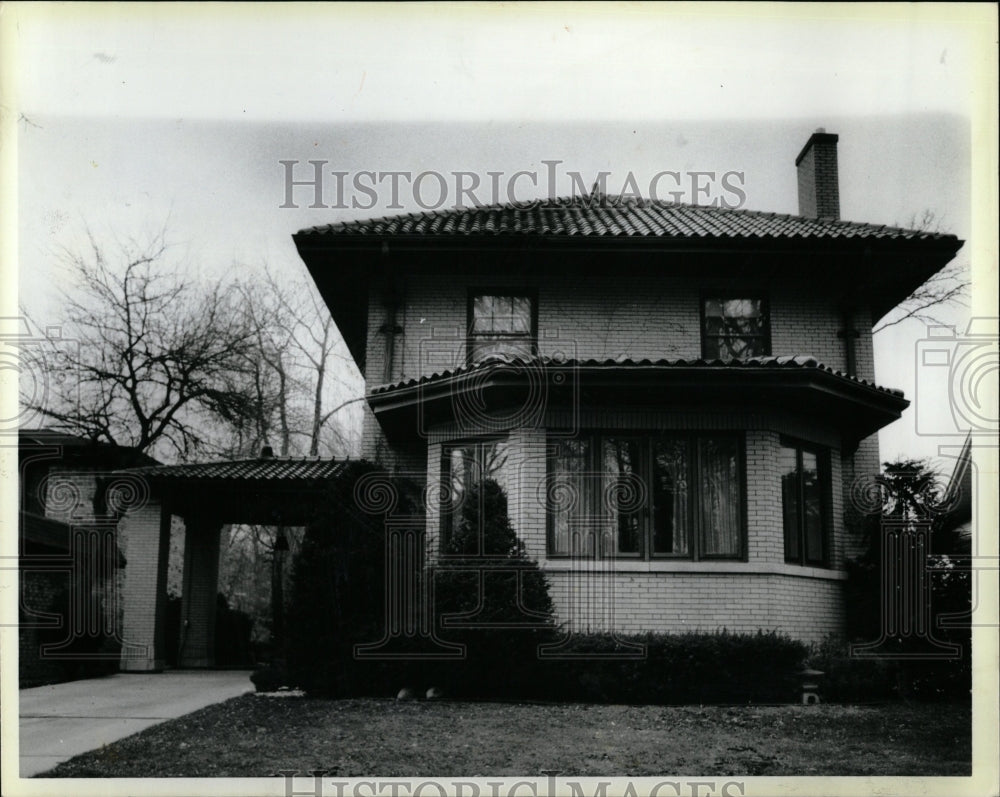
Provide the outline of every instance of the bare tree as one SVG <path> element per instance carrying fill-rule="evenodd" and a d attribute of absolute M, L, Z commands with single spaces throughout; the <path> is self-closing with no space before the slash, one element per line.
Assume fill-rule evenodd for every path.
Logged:
<path fill-rule="evenodd" d="M 274 446 L 270 439 L 275 436 L 282 456 L 300 451 L 317 457 L 325 440 L 329 441 L 328 449 L 349 452 L 351 430 L 348 425 L 330 423 L 340 410 L 363 400 L 359 385 L 351 384 L 347 357 L 338 351 L 339 338 L 331 316 L 314 290 L 303 284 L 281 284 L 270 270 L 266 270 L 263 282 L 243 284 L 240 289 L 247 322 L 253 331 L 254 341 L 249 369 L 254 375 L 254 390 L 260 415 L 255 424 L 260 443 Z M 338 387 L 350 395 L 329 407 L 330 390 Z"/>
<path fill-rule="evenodd" d="M 943 269 L 933 275 L 916 289 L 878 324 L 873 328 L 873 334 L 912 319 L 928 324 L 942 324 L 937 312 L 942 308 L 955 305 L 966 306 L 971 286 L 968 267 L 964 260 L 954 260 Z M 935 213 L 926 209 L 919 220 L 916 216 L 911 218 L 909 228 L 929 232 L 941 232 L 941 225 Z"/>
<path fill-rule="evenodd" d="M 26 407 L 45 417 L 53 427 L 103 441 L 187 460 L 208 444 L 211 424 L 236 422 L 247 415 L 252 400 L 246 390 L 244 368 L 252 338 L 237 309 L 237 295 L 221 281 L 196 286 L 168 271 L 163 261 L 168 248 L 161 231 L 146 245 L 119 241 L 110 255 L 88 230 L 89 251 L 64 253 L 73 283 L 62 294 L 62 336 L 76 338 L 77 347 L 39 347 L 33 365 L 44 372 L 49 389 L 44 396 L 21 395 Z"/>

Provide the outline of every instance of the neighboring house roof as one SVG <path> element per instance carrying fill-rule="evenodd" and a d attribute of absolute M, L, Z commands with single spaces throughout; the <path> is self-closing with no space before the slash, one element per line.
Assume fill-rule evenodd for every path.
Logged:
<path fill-rule="evenodd" d="M 823 218 L 818 219 L 782 214 L 609 195 L 600 195 L 436 211 L 331 224 L 302 230 L 297 236 L 323 235 L 336 236 L 426 236 L 513 235 L 680 238 L 783 239 L 841 239 L 944 240 L 959 241 L 955 235 Z"/>
<path fill-rule="evenodd" d="M 462 365 L 455 368 L 375 387 L 369 391 L 370 396 L 390 392 L 401 388 L 434 382 L 496 367 L 515 368 L 536 368 L 596 371 L 604 370 L 629 371 L 639 371 L 695 369 L 738 370 L 751 369 L 811 369 L 828 373 L 840 378 L 871 389 L 877 392 L 902 398 L 902 391 L 881 387 L 870 381 L 847 375 L 825 365 L 812 356 L 776 356 L 749 358 L 744 360 L 667 359 L 649 360 L 615 359 L 555 360 L 545 357 L 526 358 L 502 356 L 492 356 L 471 364 Z"/>
<path fill-rule="evenodd" d="M 969 433 L 964 442 L 963 447 L 957 458 L 951 475 L 947 485 L 944 500 L 945 505 L 954 507 L 945 515 L 944 524 L 949 529 L 959 528 L 970 525 L 972 518 L 972 495 L 973 494 L 971 456 L 972 437 Z"/>
<path fill-rule="evenodd" d="M 59 447 L 61 451 L 61 458 L 77 464 L 87 461 L 103 466 L 119 467 L 157 464 L 157 460 L 133 447 L 124 446 L 104 441 L 97 441 L 73 434 L 48 428 L 19 429 L 18 437 L 19 445 L 22 449 Z"/>
<path fill-rule="evenodd" d="M 165 480 L 191 480 L 236 482 L 301 481 L 311 482 L 334 479 L 341 474 L 347 465 L 347 461 L 310 458 L 293 459 L 289 458 L 263 457 L 259 458 L 206 463 L 148 467 L 129 469 L 129 473 Z"/>
<path fill-rule="evenodd" d="M 37 545 L 45 548 L 64 552 L 70 549 L 70 526 L 64 522 L 42 516 L 32 512 L 20 511 L 19 516 L 22 540 L 26 543 Z"/>
<path fill-rule="evenodd" d="M 47 564 L 52 565 L 45 559 L 30 559 L 31 554 L 39 553 L 38 549 L 48 552 L 56 552 L 60 554 L 71 553 L 74 525 L 26 511 L 20 511 L 19 516 L 22 545 L 20 566 L 44 569 Z M 125 567 L 126 561 L 119 548 L 114 546 L 115 563 L 117 567 Z M 88 524 L 79 524 L 78 528 L 87 528 Z M 29 554 L 29 559 L 24 559 L 23 554 Z"/>
<path fill-rule="evenodd" d="M 24 445 L 44 446 L 57 445 L 73 447 L 85 447 L 93 444 L 89 439 L 56 430 L 41 428 L 43 429 L 19 429 L 19 444 Z"/>

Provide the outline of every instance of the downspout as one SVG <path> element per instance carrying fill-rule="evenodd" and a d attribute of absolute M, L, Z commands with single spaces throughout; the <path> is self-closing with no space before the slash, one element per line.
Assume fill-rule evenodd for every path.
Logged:
<path fill-rule="evenodd" d="M 379 330 L 385 334 L 385 358 L 383 382 L 387 384 L 391 383 L 393 379 L 394 344 L 395 336 L 400 329 L 396 322 L 396 316 L 398 301 L 394 288 L 390 286 L 385 297 L 386 321 Z"/>
<path fill-rule="evenodd" d="M 397 316 L 401 295 L 400 283 L 391 272 L 389 260 L 389 247 L 387 243 L 383 243 L 381 252 L 382 256 L 382 269 L 385 276 L 384 283 L 384 302 L 386 314 L 386 321 L 378 330 L 385 335 L 385 358 L 383 380 L 385 384 L 392 383 L 394 376 L 395 336 L 403 331 L 402 327 L 397 324 Z"/>
<path fill-rule="evenodd" d="M 844 340 L 845 368 L 846 375 L 850 377 L 857 377 L 856 354 L 856 341 L 861 334 L 854 327 L 854 314 L 853 309 L 848 307 L 842 310 L 842 329 L 838 331 L 837 335 Z"/>

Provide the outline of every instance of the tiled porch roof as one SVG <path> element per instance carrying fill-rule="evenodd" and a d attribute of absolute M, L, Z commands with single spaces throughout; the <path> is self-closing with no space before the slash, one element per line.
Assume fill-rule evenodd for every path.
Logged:
<path fill-rule="evenodd" d="M 292 458 L 263 457 L 259 458 L 206 463 L 145 467 L 130 469 L 129 473 L 160 479 L 220 481 L 225 482 L 310 482 L 331 480 L 339 476 L 349 463 L 345 460 L 338 460 L 311 458 Z"/>
<path fill-rule="evenodd" d="M 760 357 L 742 360 L 668 359 L 606 359 L 556 360 L 546 357 L 527 358 L 494 356 L 479 362 L 375 387 L 368 392 L 371 396 L 389 393 L 395 390 L 444 380 L 494 368 L 531 369 L 540 367 L 573 370 L 577 369 L 638 372 L 643 371 L 693 369 L 724 371 L 775 369 L 808 369 L 824 372 L 883 394 L 902 397 L 902 391 L 881 387 L 870 381 L 847 375 L 825 365 L 813 357 L 805 355 Z"/>
<path fill-rule="evenodd" d="M 435 211 L 344 222 L 304 229 L 298 233 L 298 237 L 347 236 L 547 236 L 653 238 L 790 239 L 829 240 L 833 239 L 958 240 L 954 235 L 824 218 L 813 218 L 784 214 L 679 203 L 657 200 L 609 195 L 576 197 Z"/>

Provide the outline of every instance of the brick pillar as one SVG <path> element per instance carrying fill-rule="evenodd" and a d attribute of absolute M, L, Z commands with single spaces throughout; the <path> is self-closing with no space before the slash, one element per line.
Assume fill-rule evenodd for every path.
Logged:
<path fill-rule="evenodd" d="M 166 588 L 170 533 L 170 516 L 156 500 L 151 501 L 128 512 L 120 521 L 120 533 L 128 542 L 123 603 L 122 653 L 120 667 L 124 671 L 161 671 L 164 666 L 164 616 L 166 605 Z"/>
<path fill-rule="evenodd" d="M 221 524 L 197 520 L 186 521 L 184 560 L 184 570 L 179 648 L 179 667 L 205 668 L 214 666 L 214 649 L 217 591 L 220 554 L 220 540 Z"/>

